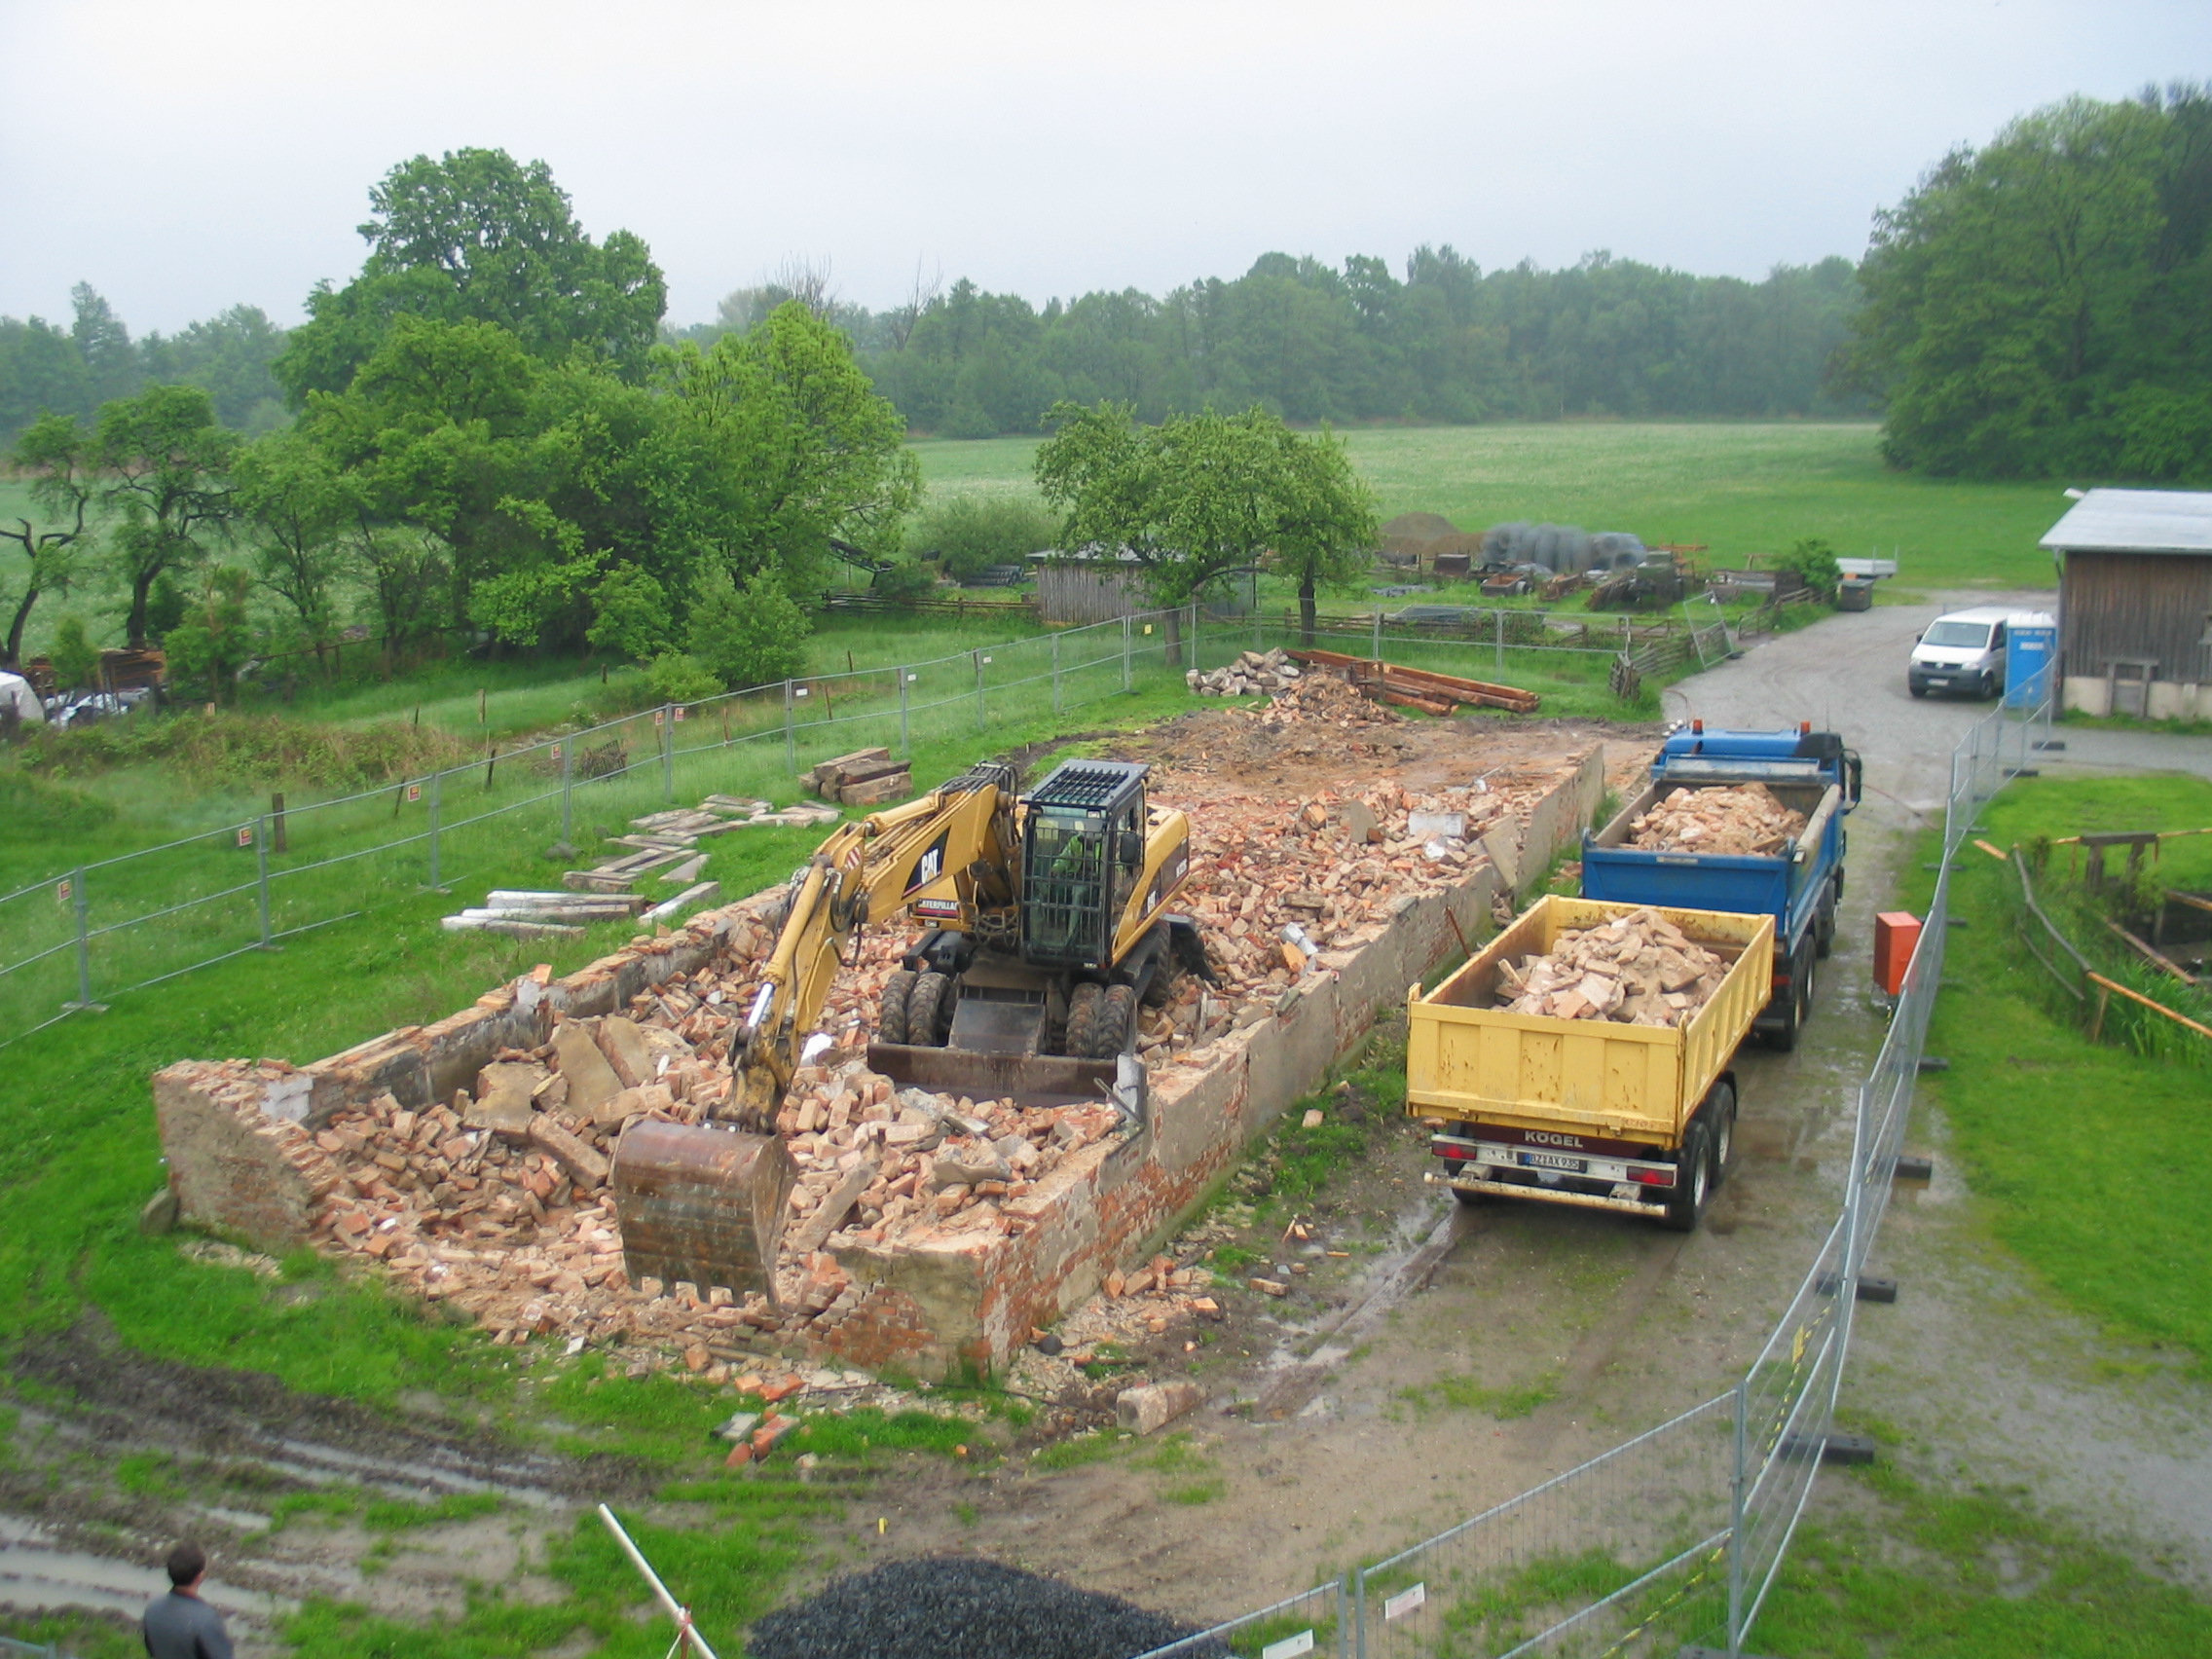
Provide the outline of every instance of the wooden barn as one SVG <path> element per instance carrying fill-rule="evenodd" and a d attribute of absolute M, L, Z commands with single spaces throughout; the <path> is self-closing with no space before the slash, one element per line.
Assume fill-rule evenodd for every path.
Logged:
<path fill-rule="evenodd" d="M 2212 719 L 2212 493 L 2111 489 L 2087 491 L 2041 541 L 2060 561 L 2059 663 L 2065 707 L 2093 715 L 2124 713 L 2155 719 Z"/>

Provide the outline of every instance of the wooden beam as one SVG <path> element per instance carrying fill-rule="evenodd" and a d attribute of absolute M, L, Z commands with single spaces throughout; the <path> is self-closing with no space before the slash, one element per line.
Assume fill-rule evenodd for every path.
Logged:
<path fill-rule="evenodd" d="M 2108 992 L 2119 995 L 2143 1006 L 2176 1022 L 2208 1039 L 2212 1039 L 2212 1029 L 2122 984 L 2092 972 L 2085 976 L 2089 980 Z"/>

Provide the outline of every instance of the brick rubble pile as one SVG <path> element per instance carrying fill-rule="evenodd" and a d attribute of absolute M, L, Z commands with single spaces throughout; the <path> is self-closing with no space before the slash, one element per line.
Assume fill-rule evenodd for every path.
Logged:
<path fill-rule="evenodd" d="M 1203 673 L 1195 669 L 1186 672 L 1186 683 L 1197 695 L 1229 697 L 1262 693 L 1272 694 L 1299 682 L 1305 671 L 1281 648 L 1265 652 L 1245 651 L 1225 668 Z"/>
<path fill-rule="evenodd" d="M 1807 826 L 1806 816 L 1783 804 L 1764 784 L 1755 782 L 1732 787 L 1679 790 L 1631 822 L 1627 845 L 1638 849 L 1738 855 L 1774 856 L 1787 850 Z"/>
<path fill-rule="evenodd" d="M 1650 1026 L 1685 1025 L 1717 989 L 1728 968 L 1722 957 L 1692 940 L 1655 911 L 1646 907 L 1628 912 L 1602 926 L 1562 932 L 1551 952 L 1501 960 L 1496 1004 L 1512 1013 L 1568 1019 L 1598 1019 Z"/>
<path fill-rule="evenodd" d="M 1309 674 L 1264 706 L 1242 712 L 1262 727 L 1280 727 L 1324 722 L 1336 726 L 1382 726 L 1404 724 L 1406 717 L 1370 698 L 1344 680 L 1332 674 L 1316 671 Z"/>
<path fill-rule="evenodd" d="M 639 994 L 621 1016 L 558 1017 L 549 1043 L 502 1054 L 458 1098 L 411 1112 L 387 1095 L 337 1116 L 313 1138 L 340 1174 L 314 1223 L 330 1247 L 381 1262 L 405 1287 L 464 1311 L 503 1342 L 635 1343 L 719 1382 L 752 1365 L 759 1343 L 816 1359 L 862 1294 L 838 1265 L 838 1249 L 909 1245 L 931 1237 L 1017 1234 L 1033 1221 L 1039 1187 L 1070 1160 L 1128 1132 L 1109 1104 L 1036 1109 L 897 1088 L 858 1057 L 872 1035 L 879 991 L 917 930 L 902 920 L 858 939 L 817 1022 L 834 1046 L 822 1065 L 801 1068 L 777 1121 L 797 1170 L 774 1302 L 711 1286 L 627 1281 L 607 1176 L 621 1130 L 645 1119 L 692 1124 L 711 1119 L 731 1093 L 729 1051 L 773 937 L 758 915 L 744 915 L 714 961 Z M 1442 890 L 1481 860 L 1480 837 L 1501 830 L 1516 839 L 1528 809 L 1569 769 L 1562 762 L 1417 793 L 1388 781 L 1300 800 L 1164 766 L 1154 773 L 1153 803 L 1193 816 L 1193 873 L 1176 906 L 1198 916 L 1219 981 L 1180 977 L 1161 1006 L 1140 1011 L 1138 1049 L 1157 1075 L 1236 1027 L 1264 1019 L 1323 950 L 1350 942 L 1402 896 Z M 1144 1320 L 1206 1313 L 1189 1266 L 1153 1264 L 1115 1294 L 1145 1299 Z M 1316 677 L 1256 715 L 1337 722 L 1299 704 L 1344 702 L 1368 723 L 1396 719 L 1340 683 Z"/>

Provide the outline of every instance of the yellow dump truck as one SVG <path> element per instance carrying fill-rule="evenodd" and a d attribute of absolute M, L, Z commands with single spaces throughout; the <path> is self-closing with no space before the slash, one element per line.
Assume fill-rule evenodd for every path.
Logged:
<path fill-rule="evenodd" d="M 1730 1163 L 1736 1110 L 1734 1053 L 1768 1001 L 1774 955 L 1773 916 L 1650 907 L 1686 937 L 1727 963 L 1718 987 L 1677 1027 L 1520 1014 L 1495 1006 L 1504 963 L 1551 951 L 1563 933 L 1604 925 L 1643 906 L 1554 896 L 1540 900 L 1431 993 L 1409 993 L 1408 1111 L 1428 1124 L 1442 1172 L 1429 1176 L 1468 1203 L 1494 1195 L 1646 1215 L 1677 1231 L 1693 1231 Z"/>

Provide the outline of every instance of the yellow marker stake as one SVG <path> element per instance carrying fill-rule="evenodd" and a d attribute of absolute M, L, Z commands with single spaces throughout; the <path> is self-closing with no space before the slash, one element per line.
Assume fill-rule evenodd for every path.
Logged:
<path fill-rule="evenodd" d="M 878 1525 L 879 1535 L 884 1535 L 887 1530 L 887 1519 L 879 1516 Z"/>

